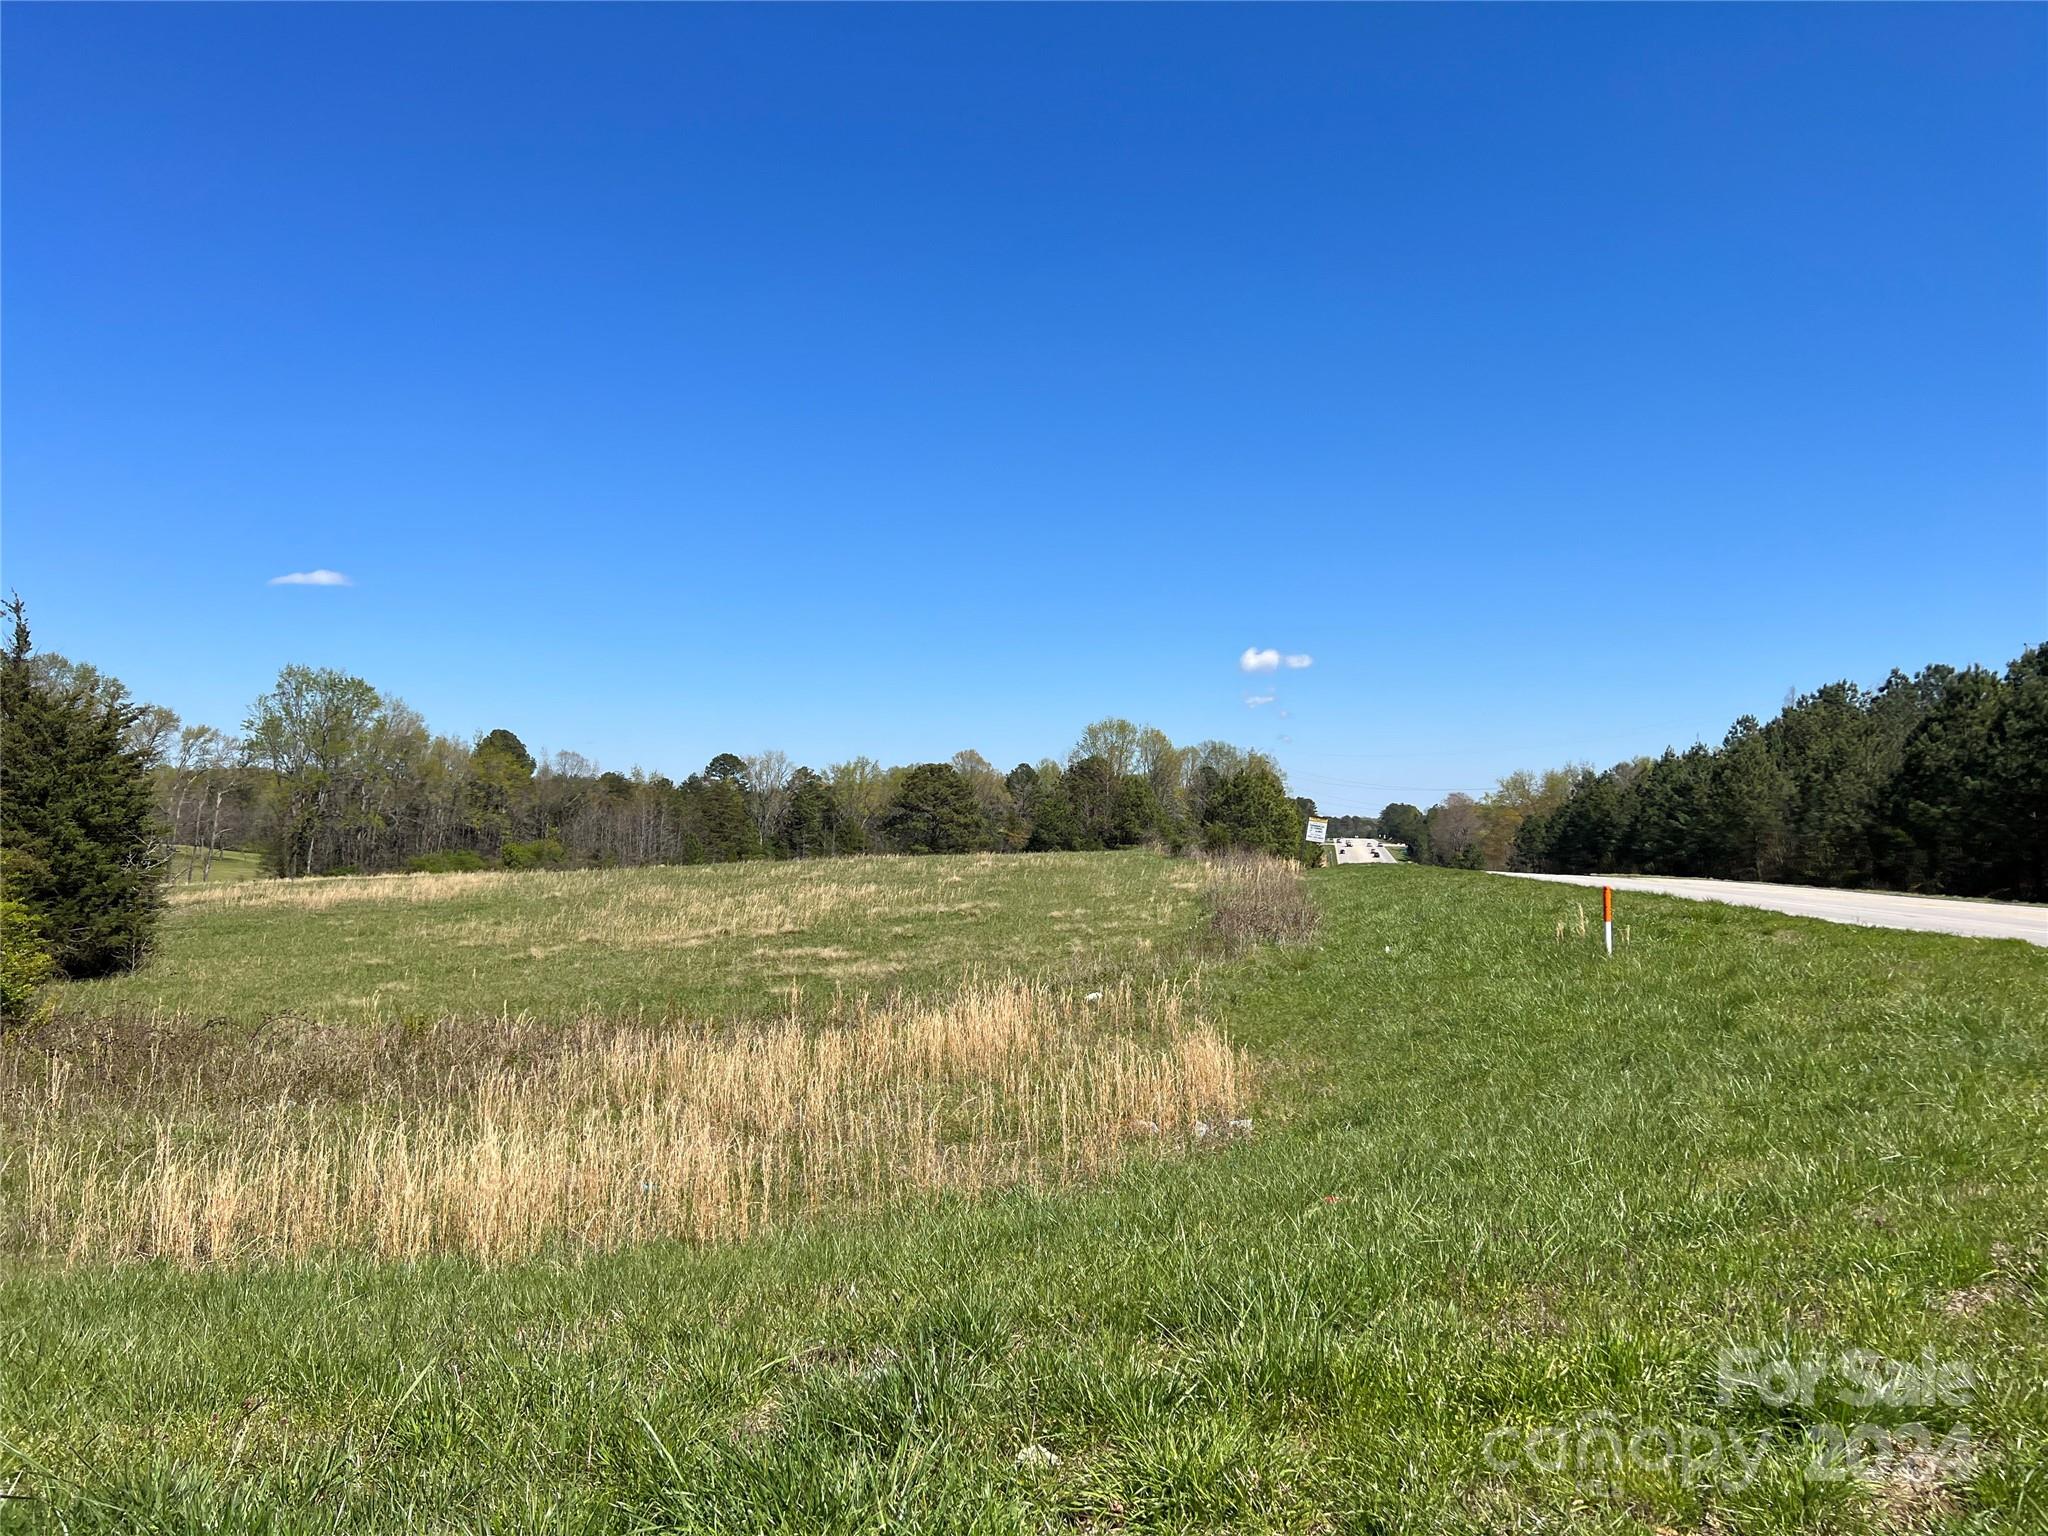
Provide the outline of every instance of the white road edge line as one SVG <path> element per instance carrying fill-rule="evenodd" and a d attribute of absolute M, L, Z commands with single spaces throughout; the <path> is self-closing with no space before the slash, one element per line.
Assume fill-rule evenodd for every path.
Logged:
<path fill-rule="evenodd" d="M 1896 893 L 1675 877 L 1546 875 L 1511 871 L 1494 871 L 1511 877 L 1587 887 L 1612 886 L 1618 893 L 1630 891 L 1744 906 L 1849 925 L 1942 933 L 1963 937 L 2016 939 L 2048 948 L 2048 908 L 2021 904 L 1953 900 Z"/>

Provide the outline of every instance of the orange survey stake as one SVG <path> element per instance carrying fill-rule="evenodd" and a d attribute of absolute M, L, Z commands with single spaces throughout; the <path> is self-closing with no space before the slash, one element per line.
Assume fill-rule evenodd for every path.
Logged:
<path fill-rule="evenodd" d="M 1603 887 L 1603 921 L 1611 923 L 1612 919 L 1612 887 Z"/>

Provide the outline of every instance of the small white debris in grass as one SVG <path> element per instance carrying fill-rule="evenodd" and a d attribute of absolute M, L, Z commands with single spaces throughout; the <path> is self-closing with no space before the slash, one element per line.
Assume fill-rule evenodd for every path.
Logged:
<path fill-rule="evenodd" d="M 871 1380 L 887 1375 L 900 1359 L 898 1352 L 887 1346 L 878 1346 L 870 1351 L 864 1362 L 852 1370 L 855 1376 Z"/>
<path fill-rule="evenodd" d="M 1206 1121 L 1198 1120 L 1194 1123 L 1193 1134 L 1197 1140 L 1204 1140 L 1211 1136 L 1214 1128 Z"/>
<path fill-rule="evenodd" d="M 1094 991 L 1087 994 L 1084 1000 L 1089 1003 L 1096 1003 L 1101 1001 L 1103 994 L 1099 991 Z"/>
<path fill-rule="evenodd" d="M 1015 1461 L 1020 1467 L 1035 1468 L 1047 1468 L 1059 1465 L 1061 1459 L 1055 1452 L 1041 1445 L 1033 1444 L 1025 1447 L 1018 1452 Z"/>
<path fill-rule="evenodd" d="M 1253 1125 L 1252 1119 L 1248 1117 L 1242 1118 L 1232 1118 L 1229 1122 L 1229 1129 L 1233 1134 L 1244 1135 L 1248 1134 L 1252 1131 Z"/>

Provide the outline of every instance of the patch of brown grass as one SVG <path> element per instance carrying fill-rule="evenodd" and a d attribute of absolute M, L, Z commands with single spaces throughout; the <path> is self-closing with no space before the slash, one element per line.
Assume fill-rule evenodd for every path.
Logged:
<path fill-rule="evenodd" d="M 1299 862 L 1266 855 L 1233 855 L 1205 859 L 1206 893 L 1211 913 L 1211 927 L 1228 952 L 1235 954 L 1262 943 L 1304 943 L 1314 932 L 1320 919 L 1308 891 L 1305 870 Z"/>
<path fill-rule="evenodd" d="M 1965 1506 L 1960 1486 L 1966 1482 L 1971 1470 L 1969 1460 L 1934 1450 L 1915 1450 L 1899 1456 L 1868 1482 L 1876 1510 L 1877 1528 L 1905 1536 L 1916 1536 L 1949 1527 Z"/>
<path fill-rule="evenodd" d="M 277 907 L 318 910 L 359 902 L 425 902 L 457 899 L 499 889 L 526 876 L 512 871 L 438 873 L 337 877 L 316 879 L 244 881 L 175 885 L 166 890 L 167 904 L 174 908 Z"/>
<path fill-rule="evenodd" d="M 17 1252 L 62 1255 L 75 1262 L 151 1256 L 210 1263 L 299 1258 L 344 1249 L 404 1260 L 451 1252 L 501 1262 L 553 1247 L 603 1249 L 657 1238 L 732 1240 L 811 1210 L 1093 1177 L 1130 1153 L 1190 1146 L 1198 1120 L 1223 1121 L 1240 1107 L 1245 1062 L 1215 1031 L 1184 1017 L 1178 991 L 1124 987 L 1090 1001 L 1039 985 L 1010 981 L 972 985 L 936 1004 L 858 1003 L 828 1028 L 792 1018 L 756 1031 L 714 1031 L 592 1018 L 566 1030 L 511 1017 L 369 1031 L 282 1022 L 255 1034 L 167 1020 L 145 1025 L 74 1024 L 55 1028 L 0 1055 L 0 1119 L 9 1153 L 0 1180 L 0 1242 Z"/>

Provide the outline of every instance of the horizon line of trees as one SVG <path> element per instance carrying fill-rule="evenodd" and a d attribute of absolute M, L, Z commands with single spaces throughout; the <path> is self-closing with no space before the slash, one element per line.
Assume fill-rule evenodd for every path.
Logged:
<path fill-rule="evenodd" d="M 1244 849 L 1303 856 L 1302 820 L 1314 803 L 1291 797 L 1272 758 L 1218 740 L 1178 747 L 1160 730 L 1115 717 L 1089 724 L 1069 753 L 1000 771 L 978 752 L 888 768 L 864 755 L 812 769 L 777 751 L 719 754 L 687 777 L 605 770 L 572 751 L 538 756 L 511 729 L 497 728 L 466 742 L 431 731 L 418 712 L 359 677 L 334 669 L 287 665 L 233 734 L 130 699 L 124 685 L 91 667 L 45 652 L 24 664 L 41 686 L 121 713 L 126 748 L 148 766 L 162 826 L 158 859 L 169 880 L 204 880 L 222 849 L 259 848 L 275 874 L 289 877 L 403 870 L 708 863 L 876 852 L 1055 851 L 1157 846 L 1169 851 Z"/>
<path fill-rule="evenodd" d="M 1379 835 L 1407 844 L 1412 858 L 1441 865 L 1564 873 L 1630 873 L 1699 876 L 2022 900 L 2048 900 L 2048 646 L 2029 647 L 2003 671 L 1934 665 L 1910 675 L 1895 669 L 1875 691 L 1844 680 L 1792 697 L 1768 724 L 1745 714 L 1719 744 L 1632 758 L 1600 771 L 1585 763 L 1507 775 L 1483 798 L 1453 793 L 1427 810 L 1390 804 L 1377 819 Z"/>

